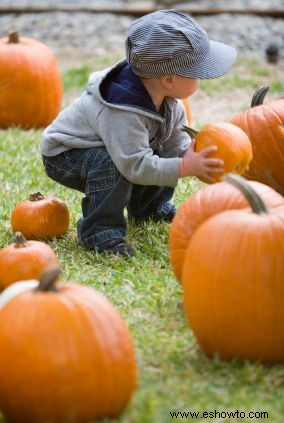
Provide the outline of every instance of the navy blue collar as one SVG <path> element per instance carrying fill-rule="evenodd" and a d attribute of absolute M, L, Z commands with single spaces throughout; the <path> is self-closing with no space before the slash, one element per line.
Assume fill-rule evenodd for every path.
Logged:
<path fill-rule="evenodd" d="M 149 94 L 138 76 L 134 74 L 129 64 L 125 61 L 122 65 L 122 67 L 114 68 L 106 77 L 102 82 L 100 86 L 100 92 L 104 100 L 112 104 L 116 104 L 128 106 L 133 106 L 159 115 Z"/>

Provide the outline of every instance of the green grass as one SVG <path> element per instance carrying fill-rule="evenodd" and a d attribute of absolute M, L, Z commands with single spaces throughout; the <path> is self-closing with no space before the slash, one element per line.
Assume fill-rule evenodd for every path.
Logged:
<path fill-rule="evenodd" d="M 10 226 L 10 212 L 18 202 L 28 197 L 29 193 L 40 190 L 45 195 L 53 194 L 65 200 L 71 210 L 71 227 L 65 238 L 50 243 L 57 253 L 63 273 L 62 278 L 75 280 L 82 284 L 91 286 L 102 292 L 116 305 L 131 331 L 137 351 L 137 358 L 139 369 L 139 380 L 137 390 L 129 407 L 117 422 L 159 423 L 185 420 L 171 419 L 169 411 L 179 410 L 212 411 L 216 410 L 265 411 L 269 412 L 269 422 L 280 422 L 284 412 L 284 368 L 280 366 L 267 366 L 238 361 L 230 363 L 207 359 L 200 350 L 184 316 L 181 289 L 174 278 L 168 258 L 168 243 L 169 225 L 147 223 L 141 227 L 129 226 L 128 240 L 133 243 L 137 251 L 135 258 L 124 259 L 118 258 L 107 259 L 85 250 L 77 245 L 75 237 L 76 219 L 80 212 L 81 194 L 63 187 L 53 182 L 45 175 L 38 151 L 40 131 L 24 131 L 14 129 L 0 132 L 1 203 L 0 208 L 0 246 L 3 247 L 14 240 Z M 195 191 L 202 185 L 193 179 L 180 183 L 176 195 L 176 203 L 180 204 L 190 193 Z"/>
<path fill-rule="evenodd" d="M 70 90 L 78 88 L 80 89 L 84 88 L 88 80 L 89 74 L 97 70 L 100 70 L 106 67 L 110 66 L 117 61 L 122 58 L 118 56 L 115 57 L 111 56 L 97 56 L 91 64 L 86 64 L 79 66 L 73 67 L 64 71 L 62 76 L 63 82 L 64 91 L 66 92 Z"/>
<path fill-rule="evenodd" d="M 237 61 L 232 70 L 232 71 L 220 78 L 212 80 L 203 80 L 200 85 L 200 89 L 210 93 L 216 91 L 216 90 L 221 93 L 236 89 L 256 89 L 263 85 L 267 84 L 270 85 L 270 93 L 278 93 L 283 92 L 284 88 L 283 79 L 280 79 L 280 75 L 277 75 L 277 68 L 274 66 L 268 66 L 257 59 L 256 58 L 240 57 Z"/>
<path fill-rule="evenodd" d="M 80 206 L 82 195 L 55 183 L 45 175 L 38 148 L 41 131 L 24 131 L 15 128 L 0 132 L 0 179 L 1 189 L 0 212 L 0 248 L 14 241 L 10 225 L 10 214 L 12 209 L 19 201 L 28 198 L 30 192 L 40 191 L 45 195 L 53 194 L 65 200 L 71 212 L 71 222 L 70 229 L 65 237 L 48 243 L 55 249 L 63 272 L 62 279 L 71 279 L 99 290 L 113 302 L 125 320 L 132 334 L 136 349 L 139 374 L 137 389 L 129 406 L 120 418 L 114 421 L 125 423 L 164 423 L 174 421 L 203 421 L 226 422 L 249 421 L 244 419 L 217 419 L 171 418 L 170 411 L 240 411 L 268 412 L 269 419 L 254 419 L 250 421 L 282 422 L 284 413 L 284 367 L 280 365 L 264 365 L 236 359 L 232 362 L 222 362 L 218 358 L 208 359 L 201 351 L 184 317 L 181 286 L 175 280 L 169 261 L 168 247 L 169 225 L 148 223 L 139 227 L 130 225 L 127 237 L 136 249 L 136 257 L 124 259 L 117 257 L 107 258 L 85 250 L 76 243 L 76 221 L 81 212 Z M 203 185 L 194 178 L 188 179 L 179 182 L 175 197 L 175 202 L 178 206 L 192 193 Z M 74 88 L 78 84 L 84 84 L 88 71 L 84 69 L 80 71 L 65 73 L 70 79 L 67 86 Z"/>
<path fill-rule="evenodd" d="M 277 68 L 272 65 L 268 66 L 256 58 L 244 57 L 239 57 L 232 71 L 220 78 L 212 80 L 201 80 L 200 89 L 209 93 L 217 91 L 221 93 L 236 89 L 256 89 L 260 86 L 266 84 L 270 85 L 270 93 L 280 93 L 284 91 L 284 85 L 283 78 L 277 74 Z M 83 66 L 73 67 L 67 70 L 63 74 L 63 83 L 65 92 L 75 89 L 81 89 L 85 87 L 88 79 L 89 74 L 95 70 L 100 70 L 120 59 L 118 56 L 114 58 L 106 56 L 96 58 L 92 64 L 84 64 Z"/>

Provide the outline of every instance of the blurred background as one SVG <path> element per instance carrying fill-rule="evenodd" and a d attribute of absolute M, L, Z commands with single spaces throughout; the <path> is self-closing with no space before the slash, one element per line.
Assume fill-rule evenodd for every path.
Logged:
<path fill-rule="evenodd" d="M 140 16 L 158 9 L 175 8 L 192 15 L 197 22 L 207 31 L 211 39 L 228 43 L 237 49 L 239 58 L 235 72 L 228 83 L 225 77 L 221 78 L 222 88 L 217 81 L 205 82 L 201 85 L 201 91 L 191 100 L 203 109 L 203 121 L 213 117 L 224 119 L 232 115 L 232 112 L 247 105 L 254 88 L 267 82 L 265 74 L 269 73 L 269 84 L 273 80 L 270 96 L 283 96 L 284 52 L 284 0 L 237 0 L 230 2 L 223 0 L 176 1 L 172 0 L 14 0 L 0 0 L 0 37 L 4 37 L 13 29 L 18 29 L 20 36 L 33 37 L 48 45 L 54 52 L 63 75 L 65 92 L 64 104 L 68 104 L 77 92 L 83 88 L 89 73 L 95 69 L 102 68 L 124 57 L 124 41 L 131 22 Z M 193 119 L 199 120 L 193 106 Z M 242 94 L 245 87 L 249 91 L 247 96 Z M 221 108 L 223 98 L 225 107 Z"/>
<path fill-rule="evenodd" d="M 241 55 L 250 55 L 264 58 L 267 46 L 274 43 L 279 49 L 279 56 L 283 61 L 284 53 L 284 0 L 236 0 L 230 3 L 226 0 L 175 1 L 171 0 L 65 0 L 0 0 L 0 36 L 4 37 L 13 28 L 18 29 L 21 35 L 36 38 L 48 44 L 53 50 L 62 64 L 67 61 L 72 63 L 76 60 L 88 60 L 95 56 L 107 54 L 124 55 L 124 41 L 128 28 L 132 21 L 140 15 L 151 12 L 156 9 L 171 8 L 176 8 L 192 14 L 198 22 L 209 34 L 210 38 L 228 43 L 236 47 Z"/>

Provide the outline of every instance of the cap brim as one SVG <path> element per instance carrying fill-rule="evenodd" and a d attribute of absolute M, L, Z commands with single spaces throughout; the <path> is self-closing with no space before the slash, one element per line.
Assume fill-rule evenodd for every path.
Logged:
<path fill-rule="evenodd" d="M 231 68 L 236 60 L 237 55 L 236 49 L 232 47 L 222 43 L 210 40 L 210 49 L 208 54 L 202 62 L 192 66 L 186 70 L 178 73 L 181 77 L 182 76 L 200 79 L 210 79 L 217 78 L 227 73 Z"/>

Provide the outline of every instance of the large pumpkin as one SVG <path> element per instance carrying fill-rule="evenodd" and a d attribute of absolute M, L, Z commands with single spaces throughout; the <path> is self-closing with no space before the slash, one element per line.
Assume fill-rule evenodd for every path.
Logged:
<path fill-rule="evenodd" d="M 71 282 L 56 282 L 59 269 L 52 269 L 43 274 L 38 284 L 28 280 L 26 291 L 23 286 L 24 282 L 12 284 L 9 288 L 8 300 L 5 290 L 0 299 L 0 408 L 9 422 L 18 423 L 89 423 L 103 417 L 115 417 L 123 411 L 129 402 L 136 384 L 136 365 L 135 352 L 130 334 L 121 316 L 112 304 L 101 294 L 88 287 Z"/>
<path fill-rule="evenodd" d="M 188 133 L 190 136 L 195 138 L 196 145 L 195 150 L 198 152 L 210 146 L 217 145 L 217 151 L 207 156 L 222 159 L 224 162 L 224 169 L 225 173 L 231 172 L 241 174 L 246 170 L 252 158 L 252 149 L 250 141 L 245 132 L 235 125 L 225 122 L 215 122 L 217 123 L 208 124 L 203 127 L 198 132 L 187 127 L 183 126 L 182 130 Z M 215 177 L 216 181 L 220 181 L 223 177 L 218 174 L 211 173 Z"/>
<path fill-rule="evenodd" d="M 0 38 L 0 128 L 6 128 L 13 126 L 20 126 L 24 128 L 41 127 L 47 126 L 56 116 L 59 112 L 62 98 L 62 85 L 61 78 L 55 57 L 49 47 L 42 43 L 31 38 L 19 37 L 18 32 L 12 32 L 8 37 Z"/>
<path fill-rule="evenodd" d="M 262 87 L 257 91 L 253 97 L 250 110 L 248 109 L 234 117 L 231 122 L 244 130 L 251 140 L 253 153 L 253 159 L 248 170 L 244 173 L 244 177 L 264 183 L 270 186 L 279 192 L 284 196 L 284 132 L 283 128 L 284 124 L 284 99 L 273 100 L 262 104 L 266 93 L 269 87 Z"/>
<path fill-rule="evenodd" d="M 14 282 L 27 279 L 39 278 L 43 271 L 51 265 L 57 264 L 57 260 L 56 255 L 52 248 L 47 245 L 47 244 L 40 241 L 27 241 L 23 235 L 19 232 L 16 232 L 15 237 L 15 242 L 2 248 L 0 251 L 0 290 L 2 290 Z"/>
<path fill-rule="evenodd" d="M 284 241 L 284 212 L 277 208 L 268 210 L 261 198 L 245 180 L 239 176 L 233 174 L 230 180 L 244 192 L 252 209 L 232 210 L 217 214 L 206 221 L 196 230 L 188 246 L 184 262 L 183 271 L 184 305 L 189 324 L 206 354 L 210 357 L 217 353 L 223 359 L 231 359 L 236 357 L 267 362 L 284 362 Z"/>
<path fill-rule="evenodd" d="M 187 247 L 194 232 L 205 220 L 214 215 L 226 210 L 233 209 L 239 209 L 248 207 L 248 202 L 241 192 L 231 185 L 226 182 L 219 182 L 205 187 L 199 190 L 186 200 L 178 209 L 170 228 L 169 245 L 170 259 L 174 273 L 178 281 L 181 282 L 182 270 L 183 263 Z M 273 207 L 284 206 L 284 198 L 271 188 L 263 184 L 253 181 L 248 182 L 254 190 L 260 195 L 269 207 Z"/>
<path fill-rule="evenodd" d="M 27 239 L 32 239 L 34 238 L 43 239 L 63 236 L 67 232 L 70 221 L 70 217 L 68 207 L 64 201 L 54 196 L 44 196 L 39 191 L 30 195 L 28 200 L 24 200 L 16 205 L 11 214 L 11 224 L 13 232 L 19 231 L 22 232 Z"/>

